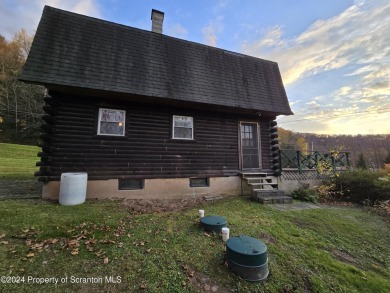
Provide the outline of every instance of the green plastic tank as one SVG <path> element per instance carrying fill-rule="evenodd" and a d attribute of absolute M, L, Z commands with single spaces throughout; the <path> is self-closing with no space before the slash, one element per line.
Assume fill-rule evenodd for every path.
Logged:
<path fill-rule="evenodd" d="M 229 268 L 244 279 L 248 281 L 261 281 L 266 279 L 268 275 L 268 263 L 267 248 L 265 244 L 258 239 L 247 236 L 238 236 L 236 237 L 230 237 L 226 243 L 226 257 Z"/>
<path fill-rule="evenodd" d="M 204 231 L 209 232 L 213 232 L 220 233 L 222 229 L 222 228 L 227 226 L 227 219 L 221 216 L 217 216 L 211 215 L 213 216 L 206 216 L 201 218 L 200 221 L 202 227 Z"/>

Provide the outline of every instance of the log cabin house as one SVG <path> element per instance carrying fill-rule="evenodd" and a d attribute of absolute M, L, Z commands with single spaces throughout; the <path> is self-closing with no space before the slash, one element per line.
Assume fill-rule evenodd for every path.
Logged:
<path fill-rule="evenodd" d="M 276 116 L 292 115 L 277 63 L 167 36 L 162 33 L 163 12 L 152 10 L 152 31 L 147 31 L 69 12 L 45 6 L 29 55 L 20 78 L 24 82 L 42 85 L 47 88 L 41 138 L 40 169 L 35 175 L 44 183 L 43 198 L 58 198 L 61 173 L 67 172 L 88 172 L 87 198 L 121 197 L 126 198 L 170 198 L 214 194 L 239 195 L 242 190 L 241 174 L 247 172 L 274 176 L 278 166 Z"/>

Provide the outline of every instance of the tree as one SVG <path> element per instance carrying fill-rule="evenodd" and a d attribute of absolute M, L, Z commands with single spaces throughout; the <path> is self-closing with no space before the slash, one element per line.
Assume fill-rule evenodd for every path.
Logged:
<path fill-rule="evenodd" d="M 12 41 L 8 42 L 4 37 L 0 35 L 0 142 L 27 143 L 33 143 L 37 140 L 41 120 L 44 92 L 44 88 L 41 86 L 31 85 L 18 81 L 18 77 L 26 60 L 32 41 L 33 37 L 28 35 L 25 30 L 21 30 L 15 36 Z"/>
<path fill-rule="evenodd" d="M 367 169 L 366 163 L 363 153 L 360 153 L 360 156 L 359 154 L 358 159 L 356 163 L 356 168 L 363 169 Z"/>
<path fill-rule="evenodd" d="M 302 136 L 301 136 L 297 138 L 295 142 L 297 149 L 298 150 L 300 150 L 303 154 L 307 154 L 308 149 L 308 145 L 304 137 Z"/>
<path fill-rule="evenodd" d="M 390 164 L 390 152 L 389 150 L 387 157 L 385 159 L 384 163 L 386 164 Z"/>

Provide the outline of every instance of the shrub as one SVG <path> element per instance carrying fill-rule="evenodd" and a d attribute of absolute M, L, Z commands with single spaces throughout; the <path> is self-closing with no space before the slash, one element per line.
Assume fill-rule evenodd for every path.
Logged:
<path fill-rule="evenodd" d="M 339 198 L 343 200 L 359 203 L 363 203 L 372 205 L 377 201 L 390 200 L 390 174 L 384 175 L 378 172 L 374 172 L 369 170 L 357 169 L 338 173 L 331 177 L 330 181 L 334 186 L 334 192 L 338 194 Z"/>
<path fill-rule="evenodd" d="M 314 187 L 314 191 L 315 191 L 318 197 L 319 201 L 320 202 L 324 203 L 325 202 L 333 201 L 335 198 L 337 194 L 335 191 L 335 184 L 330 182 L 326 182 L 325 180 L 324 184 L 320 185 Z"/>
<path fill-rule="evenodd" d="M 316 193 L 313 189 L 309 189 L 301 187 L 301 188 L 298 189 L 292 192 L 291 196 L 296 199 L 307 201 L 315 203 L 319 202 L 318 201 L 318 197 Z"/>

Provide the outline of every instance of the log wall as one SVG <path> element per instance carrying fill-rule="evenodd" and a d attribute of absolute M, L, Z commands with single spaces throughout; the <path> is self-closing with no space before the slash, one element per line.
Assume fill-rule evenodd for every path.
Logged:
<path fill-rule="evenodd" d="M 43 151 L 38 154 L 42 160 L 36 164 L 42 167 L 36 174 L 42 181 L 59 180 L 62 172 L 87 172 L 90 180 L 125 178 L 167 178 L 224 176 L 237 175 L 239 171 L 239 120 L 260 121 L 261 133 L 261 143 L 262 165 L 263 169 L 270 169 L 270 144 L 269 127 L 270 119 L 251 116 L 242 116 L 230 113 L 214 112 L 187 109 L 182 107 L 156 105 L 98 98 L 79 97 L 51 92 L 51 97 L 45 98 L 46 102 L 44 109 L 47 114 L 43 117 L 45 122 L 42 126 L 41 145 Z M 97 135 L 98 115 L 99 108 L 109 108 L 126 110 L 125 137 L 105 136 Z M 194 141 L 177 140 L 171 139 L 172 115 L 185 115 L 194 117 Z"/>

